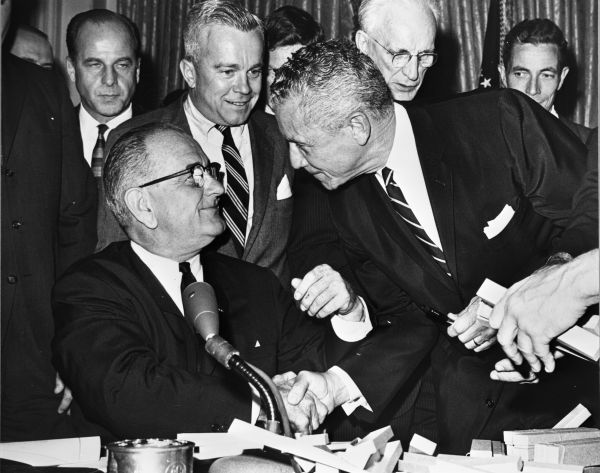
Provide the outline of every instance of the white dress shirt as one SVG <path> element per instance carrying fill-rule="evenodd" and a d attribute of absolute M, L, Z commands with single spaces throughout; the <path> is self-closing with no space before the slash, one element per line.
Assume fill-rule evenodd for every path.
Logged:
<path fill-rule="evenodd" d="M 89 114 L 83 105 L 80 105 L 79 110 L 79 116 L 80 130 L 83 144 L 84 158 L 91 167 L 92 153 L 98 137 L 98 126 L 100 123 Z M 108 128 L 104 134 L 104 138 L 107 139 L 109 133 L 113 129 L 132 117 L 132 103 L 123 112 L 106 123 Z"/>
<path fill-rule="evenodd" d="M 393 145 L 386 166 L 393 171 L 393 179 L 400 188 L 408 204 L 426 233 L 439 248 L 443 250 L 433 214 L 431 203 L 429 199 L 417 150 L 411 123 L 405 108 L 395 103 L 396 128 Z M 385 185 L 381 170 L 376 173 L 378 181 L 386 192 Z"/>
<path fill-rule="evenodd" d="M 227 173 L 222 153 L 223 135 L 216 127 L 217 125 L 204 117 L 194 105 L 188 95 L 183 105 L 184 111 L 193 137 L 199 144 L 211 162 L 216 162 L 221 164 L 221 169 L 224 173 L 224 179 L 223 184 L 227 190 Z M 241 156 L 249 188 L 249 203 L 247 223 L 245 236 L 247 237 L 252 226 L 253 214 L 253 194 L 254 186 L 253 161 L 248 124 L 230 127 L 233 140 Z"/>

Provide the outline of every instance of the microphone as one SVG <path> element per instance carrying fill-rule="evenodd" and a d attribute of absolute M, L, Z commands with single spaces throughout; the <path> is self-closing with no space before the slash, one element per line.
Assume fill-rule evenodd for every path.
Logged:
<path fill-rule="evenodd" d="M 266 426 L 271 432 L 280 433 L 280 423 L 277 418 L 277 407 L 281 408 L 279 414 L 287 421 L 287 416 L 284 412 L 283 402 L 277 398 L 279 394 L 269 378 L 265 373 L 242 360 L 238 351 L 228 342 L 218 335 L 219 329 L 219 320 L 216 296 L 211 285 L 204 282 L 193 282 L 184 289 L 182 296 L 185 317 L 206 342 L 205 347 L 207 352 L 226 368 L 234 371 L 240 375 L 258 391 L 266 411 L 267 419 Z M 286 426 L 284 420 L 284 430 L 289 431 L 289 422 Z"/>
<path fill-rule="evenodd" d="M 211 285 L 205 282 L 195 282 L 190 284 L 184 289 L 182 296 L 183 300 L 185 318 L 191 323 L 195 330 L 206 342 L 205 348 L 207 352 L 226 368 L 231 369 L 230 363 L 232 356 L 237 355 L 239 356 L 239 352 L 228 342 L 218 335 L 219 331 L 219 320 L 216 297 L 214 290 Z"/>

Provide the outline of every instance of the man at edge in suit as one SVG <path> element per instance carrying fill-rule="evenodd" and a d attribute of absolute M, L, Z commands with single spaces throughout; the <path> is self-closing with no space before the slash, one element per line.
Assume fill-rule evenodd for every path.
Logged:
<path fill-rule="evenodd" d="M 291 188 L 293 173 L 288 157 L 288 146 L 279 131 L 274 118 L 255 108 L 261 90 L 262 80 L 264 41 L 264 27 L 260 20 L 236 2 L 229 0 L 210 0 L 192 5 L 187 17 L 183 35 L 185 54 L 179 65 L 190 93 L 170 105 L 133 119 L 122 126 L 109 140 L 109 146 L 124 131 L 140 124 L 158 120 L 173 123 L 184 129 L 199 143 L 211 162 L 221 163 L 226 191 L 222 204 L 228 230 L 217 238 L 211 248 L 225 254 L 239 258 L 273 270 L 285 286 L 290 284 L 285 251 L 288 239 L 292 207 Z"/>
<path fill-rule="evenodd" d="M 251 407 L 250 390 L 229 371 L 218 366 L 204 350 L 188 321 L 183 316 L 182 290 L 191 280 L 206 281 L 214 287 L 221 317 L 220 333 L 240 351 L 242 358 L 272 375 L 285 370 L 309 369 L 324 370 L 332 365 L 324 350 L 332 343 L 346 344 L 338 339 L 368 332 L 370 323 L 342 317 L 332 340 L 319 322 L 302 314 L 269 270 L 214 252 L 200 256 L 200 251 L 225 230 L 225 223 L 220 214 L 218 202 L 224 191 L 218 179 L 218 165 L 209 162 L 199 145 L 184 131 L 167 123 L 149 123 L 124 134 L 113 146 L 105 167 L 104 182 L 108 204 L 131 240 L 117 242 L 71 267 L 55 286 L 52 297 L 57 333 L 53 343 L 54 362 L 88 419 L 100 425 L 97 432 L 110 437 L 170 437 L 179 432 L 225 431 L 234 418 L 255 419 L 259 409 Z M 289 410 L 290 417 L 297 430 L 304 431 L 322 421 L 326 408 L 314 400 L 307 400 L 303 405 Z M 344 367 L 333 366 L 327 372 L 334 371 L 344 378 Z M 353 390 L 351 379 L 345 388 Z"/>
<path fill-rule="evenodd" d="M 572 199 L 586 172 L 586 147 L 568 130 L 524 96 L 509 90 L 461 97 L 424 107 L 394 105 L 389 89 L 372 61 L 347 42 L 331 41 L 305 47 L 279 70 L 272 88 L 277 121 L 290 146 L 292 166 L 305 169 L 327 188 L 335 226 L 359 287 L 381 325 L 386 326 L 419 309 L 429 314 L 460 313 L 486 277 L 506 287 L 542 265 L 553 252 L 580 253 L 597 246 L 597 215 L 572 216 Z M 436 395 L 440 450 L 452 453 L 466 453 L 473 438 L 500 438 L 504 429 L 551 425 L 570 410 L 581 394 L 577 391 L 589 380 L 591 396 L 595 394 L 594 369 L 590 376 L 566 369 L 552 379 L 565 386 L 560 403 L 543 395 L 553 388 L 543 381 L 534 387 L 499 383 L 488 378 L 495 361 L 502 357 L 497 345 L 493 347 L 495 332 L 476 320 L 468 310 L 448 327 L 441 315 L 442 334 L 430 355 Z M 336 378 L 315 373 L 300 373 L 287 400 L 294 403 L 308 386 L 331 409 L 348 398 L 338 395 Z M 370 405 L 388 392 L 394 377 L 386 374 L 389 353 L 382 352 L 377 371 L 352 377 Z M 576 241 L 565 238 L 564 228 L 580 233 Z M 412 355 L 412 370 L 424 360 Z M 567 376 L 574 375 L 577 383 L 564 383 Z M 375 376 L 377 391 L 368 392 Z"/>
<path fill-rule="evenodd" d="M 62 383 L 57 381 L 56 371 L 51 362 L 51 341 L 54 331 L 50 299 L 52 287 L 57 277 L 73 263 L 93 251 L 96 240 L 96 193 L 92 176 L 82 157 L 81 144 L 77 135 L 76 118 L 62 77 L 55 71 L 45 69 L 8 53 L 7 45 L 3 43 L 2 66 L 2 82 L 1 241 L 1 342 L 1 429 L 0 440 L 9 442 L 87 435 L 76 424 L 79 414 L 74 406 L 69 417 L 61 404 Z M 3 42 L 10 17 L 11 2 L 2 0 L 0 11 Z"/>

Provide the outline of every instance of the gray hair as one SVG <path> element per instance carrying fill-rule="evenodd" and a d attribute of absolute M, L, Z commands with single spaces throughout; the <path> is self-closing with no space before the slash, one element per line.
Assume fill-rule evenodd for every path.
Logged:
<path fill-rule="evenodd" d="M 108 206 L 114 214 L 119 224 L 125 228 L 129 226 L 132 220 L 132 216 L 125 202 L 124 197 L 127 190 L 138 186 L 157 177 L 156 173 L 157 163 L 150 159 L 147 144 L 148 139 L 156 135 L 166 132 L 171 132 L 180 136 L 195 146 L 199 147 L 192 137 L 177 126 L 164 122 L 151 122 L 132 129 L 120 136 L 110 150 L 105 163 L 103 177 L 106 198 Z"/>
<path fill-rule="evenodd" d="M 411 3 L 415 5 L 421 5 L 430 9 L 435 19 L 436 25 L 439 25 L 440 13 L 439 5 L 437 0 L 362 0 L 359 6 L 358 13 L 358 20 L 359 28 L 368 33 L 372 33 L 375 28 L 374 22 L 376 21 L 375 16 L 378 10 L 382 7 L 384 3 L 389 3 L 392 1 L 398 2 L 398 8 L 401 8 L 400 3 Z"/>
<path fill-rule="evenodd" d="M 351 113 L 361 111 L 377 121 L 393 112 L 393 102 L 391 93 L 380 71 L 369 57 L 361 53 L 354 44 L 346 40 L 331 40 L 324 42 L 311 44 L 296 52 L 277 72 L 271 90 L 276 111 L 278 106 L 287 99 L 302 97 L 298 105 L 307 126 L 323 128 L 332 132 L 342 127 Z"/>
<path fill-rule="evenodd" d="M 196 58 L 200 57 L 201 43 L 201 34 L 204 27 L 215 24 L 228 26 L 244 32 L 259 31 L 264 39 L 264 26 L 262 21 L 255 15 L 251 13 L 235 0 L 207 0 L 195 4 L 191 7 L 186 18 L 183 34 L 185 58 L 193 62 Z"/>

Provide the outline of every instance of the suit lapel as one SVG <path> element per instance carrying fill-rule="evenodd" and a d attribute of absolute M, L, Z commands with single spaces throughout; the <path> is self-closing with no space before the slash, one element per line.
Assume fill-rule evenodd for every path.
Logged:
<path fill-rule="evenodd" d="M 359 193 L 365 196 L 370 196 L 368 206 L 372 209 L 374 222 L 377 222 L 384 234 L 379 236 L 386 242 L 393 241 L 393 244 L 401 247 L 404 253 L 410 257 L 419 267 L 430 267 L 433 260 L 425 251 L 408 226 L 402 220 L 395 211 L 388 196 L 379 183 L 375 175 L 373 174 L 362 180 L 360 184 L 362 188 Z M 393 270 L 397 270 L 395 264 Z M 385 258 L 389 257 L 384 255 Z"/>
<path fill-rule="evenodd" d="M 11 152 L 22 113 L 25 100 L 25 87 L 18 86 L 21 82 L 28 79 L 21 77 L 12 77 L 15 72 L 15 68 L 11 67 L 6 67 L 6 63 L 12 60 L 9 54 L 7 54 L 7 59 L 3 64 L 2 96 L 3 110 L 10 110 L 15 113 L 10 117 L 3 117 L 2 124 L 2 155 L 6 160 L 11 154 Z M 8 94 L 8 88 L 4 85 L 9 83 L 15 86 L 10 88 L 10 94 Z M 4 161 L 1 165 L 7 165 Z"/>
<path fill-rule="evenodd" d="M 254 178 L 253 203 L 253 211 L 252 226 L 249 233 L 244 250 L 244 254 L 242 259 L 246 260 L 249 253 L 252 247 L 255 242 L 264 219 L 271 189 L 271 185 L 274 159 L 273 154 L 273 148 L 270 140 L 264 135 L 264 131 L 254 123 L 252 115 L 248 123 L 252 154 Z"/>
<path fill-rule="evenodd" d="M 441 138 L 441 134 L 436 130 L 430 118 L 422 107 L 413 109 L 406 107 L 413 128 L 418 154 L 434 218 L 447 263 L 455 281 L 457 282 L 457 271 L 455 247 L 455 221 L 453 192 L 452 171 L 451 167 L 444 159 L 445 144 Z M 435 264 L 438 276 L 449 284 L 451 282 L 439 265 Z"/>

